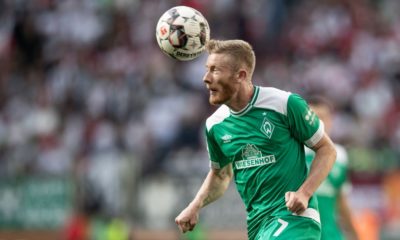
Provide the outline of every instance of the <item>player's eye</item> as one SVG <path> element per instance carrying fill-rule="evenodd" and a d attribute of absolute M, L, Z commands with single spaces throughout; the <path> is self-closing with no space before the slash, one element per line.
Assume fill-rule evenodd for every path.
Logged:
<path fill-rule="evenodd" d="M 210 70 L 210 72 L 215 73 L 219 71 L 216 67 L 211 67 Z"/>

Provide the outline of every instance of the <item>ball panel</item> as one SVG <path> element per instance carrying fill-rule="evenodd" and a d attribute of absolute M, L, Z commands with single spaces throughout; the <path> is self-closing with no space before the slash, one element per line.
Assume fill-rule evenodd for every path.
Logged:
<path fill-rule="evenodd" d="M 200 39 L 201 45 L 205 46 L 206 42 L 208 42 L 210 38 L 209 31 L 210 33 L 210 30 L 207 22 L 203 23 L 200 23 L 200 37 L 199 35 Z"/>
<path fill-rule="evenodd" d="M 192 8 L 185 6 L 178 6 L 177 8 L 176 6 L 177 13 L 183 18 L 191 18 L 194 14 L 195 16 L 196 12 L 197 11 Z"/>
<path fill-rule="evenodd" d="M 167 11 L 164 15 L 168 15 L 164 18 L 167 18 L 168 19 L 168 23 L 172 24 L 180 15 L 178 11 L 178 8 L 176 7 L 173 8 Z"/>
<path fill-rule="evenodd" d="M 164 22 L 160 22 L 157 27 L 157 31 L 156 33 L 158 38 L 163 39 L 167 39 L 170 33 L 170 25 L 168 23 Z"/>
<path fill-rule="evenodd" d="M 185 47 L 185 50 L 196 52 L 197 51 L 202 51 L 202 45 L 199 37 L 191 37 L 193 38 L 189 38 L 187 43 Z"/>
<path fill-rule="evenodd" d="M 181 48 L 186 46 L 188 40 L 188 36 L 185 33 L 184 27 L 182 26 L 174 26 L 169 36 L 169 40 L 172 46 L 176 47 L 177 48 Z"/>
<path fill-rule="evenodd" d="M 200 23 L 197 21 L 192 20 L 194 19 L 188 19 L 184 26 L 185 32 L 187 35 L 194 36 L 198 36 L 200 34 L 201 30 Z"/>
<path fill-rule="evenodd" d="M 194 59 L 201 55 L 203 53 L 202 49 L 201 51 L 194 52 L 192 51 L 188 51 L 181 49 L 179 49 L 175 51 L 174 54 L 173 54 L 176 59 L 183 61 L 193 60 Z"/>
<path fill-rule="evenodd" d="M 161 40 L 159 45 L 160 47 L 163 51 L 164 52 L 169 55 L 169 54 L 173 54 L 175 50 L 175 46 L 174 48 L 170 43 L 169 40 Z"/>

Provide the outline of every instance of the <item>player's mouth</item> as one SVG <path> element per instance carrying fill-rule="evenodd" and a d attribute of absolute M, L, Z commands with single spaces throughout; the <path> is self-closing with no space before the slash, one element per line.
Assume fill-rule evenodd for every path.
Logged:
<path fill-rule="evenodd" d="M 210 95 L 216 95 L 217 93 L 217 91 L 215 90 L 210 90 Z"/>
<path fill-rule="evenodd" d="M 218 91 L 216 88 L 209 88 L 211 87 L 208 88 L 210 95 L 216 95 Z"/>

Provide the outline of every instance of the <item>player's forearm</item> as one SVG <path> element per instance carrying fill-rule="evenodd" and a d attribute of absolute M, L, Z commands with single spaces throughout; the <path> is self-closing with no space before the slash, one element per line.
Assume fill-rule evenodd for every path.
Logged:
<path fill-rule="evenodd" d="M 348 235 L 349 239 L 353 240 L 357 240 L 358 238 L 354 224 L 353 225 L 352 214 L 346 198 L 342 191 L 339 195 L 338 200 L 338 207 L 341 220 L 341 225 L 344 229 L 345 227 L 346 232 L 349 236 Z"/>
<path fill-rule="evenodd" d="M 329 137 L 325 134 L 324 138 L 313 148 L 316 153 L 310 169 L 310 172 L 306 180 L 300 188 L 299 191 L 303 192 L 306 196 L 310 197 L 316 190 L 322 182 L 328 175 L 335 161 L 336 157 L 336 151 L 334 146 L 332 142 Z"/>
<path fill-rule="evenodd" d="M 199 209 L 205 206 L 221 197 L 227 189 L 232 178 L 232 171 L 231 166 L 227 166 L 220 170 L 210 170 L 206 178 L 193 201 L 189 204 L 194 207 Z"/>

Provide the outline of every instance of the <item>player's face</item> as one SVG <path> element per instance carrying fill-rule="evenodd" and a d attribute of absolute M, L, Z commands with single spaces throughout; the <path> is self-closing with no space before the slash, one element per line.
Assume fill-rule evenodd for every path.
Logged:
<path fill-rule="evenodd" d="M 233 70 L 232 65 L 230 64 L 232 60 L 230 55 L 222 54 L 210 54 L 207 60 L 206 67 L 206 72 L 203 78 L 203 80 L 210 94 L 209 99 L 210 104 L 215 105 L 225 104 L 229 105 L 229 102 L 236 96 L 239 89 L 238 76 L 237 72 Z"/>

